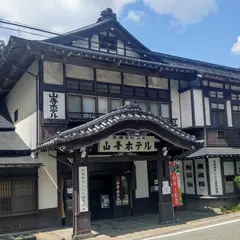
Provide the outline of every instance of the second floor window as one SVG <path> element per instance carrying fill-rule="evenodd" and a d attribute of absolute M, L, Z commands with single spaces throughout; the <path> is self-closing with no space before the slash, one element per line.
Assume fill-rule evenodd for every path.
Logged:
<path fill-rule="evenodd" d="M 233 125 L 239 127 L 240 127 L 240 106 L 238 105 L 233 105 L 232 108 Z"/>
<path fill-rule="evenodd" d="M 231 94 L 231 99 L 234 100 L 240 100 L 240 94 Z"/>
<path fill-rule="evenodd" d="M 225 124 L 226 115 L 225 110 L 225 105 L 222 103 L 211 103 L 211 113 L 212 125 L 215 126 L 224 126 Z"/>
<path fill-rule="evenodd" d="M 209 94 L 211 98 L 219 98 L 223 99 L 224 97 L 223 92 L 217 91 L 210 91 Z"/>

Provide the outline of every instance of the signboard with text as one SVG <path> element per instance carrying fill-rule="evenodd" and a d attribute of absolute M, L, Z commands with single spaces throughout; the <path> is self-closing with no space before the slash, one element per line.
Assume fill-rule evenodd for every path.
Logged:
<path fill-rule="evenodd" d="M 156 151 L 155 145 L 155 141 L 156 142 L 160 141 L 158 140 L 153 136 L 138 137 L 122 136 L 112 136 L 108 138 L 99 142 L 98 151 L 101 152 L 107 153 L 108 152 L 152 152 Z"/>
<path fill-rule="evenodd" d="M 171 176 L 172 194 L 172 203 L 174 207 L 178 207 L 183 205 L 182 192 L 181 193 L 180 178 L 180 172 L 178 163 L 174 162 L 170 162 L 170 172 Z"/>

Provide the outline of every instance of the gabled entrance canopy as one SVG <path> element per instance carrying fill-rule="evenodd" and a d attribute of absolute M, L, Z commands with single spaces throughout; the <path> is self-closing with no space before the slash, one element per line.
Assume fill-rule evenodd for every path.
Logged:
<path fill-rule="evenodd" d="M 195 149 L 197 145 L 196 137 L 187 134 L 158 117 L 149 112 L 144 111 L 135 103 L 131 103 L 129 104 L 117 109 L 98 118 L 92 121 L 69 130 L 63 131 L 39 144 L 36 150 L 38 152 L 48 149 L 55 149 L 64 152 L 66 156 L 71 156 L 71 161 L 73 188 L 73 239 L 80 239 L 85 235 L 86 237 L 91 235 L 91 214 L 88 205 L 89 199 L 87 191 L 88 187 L 88 179 L 87 175 L 88 163 L 87 157 L 82 156 L 78 150 L 76 149 L 85 148 L 107 138 L 112 135 L 129 131 L 141 135 L 141 132 L 150 133 L 167 142 L 174 145 L 188 150 Z M 159 222 L 161 223 L 168 222 L 173 220 L 173 214 L 171 194 L 165 195 L 162 194 L 163 169 L 165 169 L 166 178 L 170 183 L 170 178 L 168 161 L 164 159 L 163 154 L 157 154 L 157 175 L 159 189 L 158 191 L 159 199 L 158 203 L 159 207 Z"/>
<path fill-rule="evenodd" d="M 115 134 L 126 131 L 133 131 L 138 132 L 146 131 L 152 133 L 167 142 L 184 149 L 191 150 L 195 149 L 197 145 L 196 137 L 190 135 L 171 125 L 161 118 L 149 112 L 144 111 L 136 103 L 131 103 L 102 116 L 92 121 L 69 130 L 64 131 L 57 134 L 39 144 L 36 150 L 38 152 L 45 149 L 57 147 L 63 151 L 74 150 L 92 145 L 108 137 Z"/>

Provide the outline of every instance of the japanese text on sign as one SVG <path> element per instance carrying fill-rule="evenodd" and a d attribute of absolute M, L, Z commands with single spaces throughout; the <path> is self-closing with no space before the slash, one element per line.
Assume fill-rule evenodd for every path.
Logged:
<path fill-rule="evenodd" d="M 64 93 L 50 92 L 44 92 L 44 118 L 47 119 L 65 119 L 65 95 Z"/>
<path fill-rule="evenodd" d="M 87 171 L 87 167 L 79 167 L 79 186 L 80 204 L 80 212 L 87 212 L 88 210 L 88 180 Z"/>
<path fill-rule="evenodd" d="M 156 151 L 155 144 L 158 141 L 155 137 L 151 136 L 141 137 L 137 138 L 126 136 L 114 136 L 107 139 L 100 141 L 99 146 L 99 152 L 149 152 Z"/>

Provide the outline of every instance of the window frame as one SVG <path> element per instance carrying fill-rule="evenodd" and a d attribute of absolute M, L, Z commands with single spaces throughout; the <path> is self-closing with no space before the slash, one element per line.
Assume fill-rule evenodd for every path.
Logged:
<path fill-rule="evenodd" d="M 237 114 L 240 120 L 240 104 L 231 104 L 232 118 L 233 126 L 236 127 L 240 127 L 240 121 L 237 121 L 237 119 L 235 117 Z M 234 107 L 237 107 L 238 109 L 239 110 L 234 110 Z M 235 124 L 238 122 L 239 122 L 239 124 Z"/>
<path fill-rule="evenodd" d="M 32 214 L 37 213 L 38 209 L 38 193 L 37 191 L 38 179 L 36 176 L 20 177 L 10 177 L 2 176 L 4 177 L 0 177 L 0 193 L 1 193 L 1 190 L 6 192 L 6 188 L 1 188 L 4 184 L 4 183 L 9 182 L 11 186 L 8 191 L 8 194 L 12 196 L 9 197 L 11 203 L 9 209 L 12 209 L 7 212 L 0 209 L 0 218 L 4 217 L 19 216 Z M 29 186 L 29 183 L 26 183 L 26 181 L 31 181 L 31 189 L 27 188 L 22 188 L 22 194 L 25 194 L 24 197 L 28 197 L 28 196 L 32 197 L 32 199 L 31 203 L 33 207 L 30 211 L 25 209 L 30 205 L 25 202 L 24 200 L 24 206 L 21 205 L 22 209 L 21 211 L 12 211 L 14 204 L 15 201 L 16 203 L 16 200 L 13 201 L 14 197 L 12 192 L 15 192 L 16 187 L 14 187 L 16 183 L 22 182 L 21 184 L 25 183 L 26 186 Z M 27 195 L 25 193 L 29 191 L 33 192 L 31 193 L 33 194 Z M 1 203 L 1 196 L 3 196 L 3 194 L 0 194 L 0 201 Z M 0 204 L 0 207 L 4 207 L 3 204 Z M 19 189 L 17 190 L 18 194 L 20 193 Z M 20 198 L 24 196 L 18 196 Z M 3 202 L 7 202 L 5 201 L 3 200 Z"/>
<path fill-rule="evenodd" d="M 218 101 L 211 101 L 210 104 L 210 114 L 211 122 L 211 126 L 216 127 L 226 127 L 227 125 L 227 115 L 226 106 L 226 102 Z M 223 112 L 223 124 L 213 124 L 213 112 Z M 224 109 L 214 108 L 213 109 L 212 104 L 217 104 L 217 106 L 220 104 L 224 106 Z"/>

